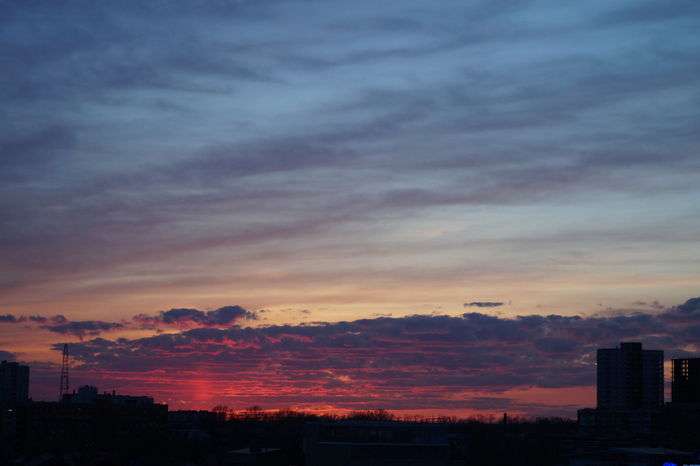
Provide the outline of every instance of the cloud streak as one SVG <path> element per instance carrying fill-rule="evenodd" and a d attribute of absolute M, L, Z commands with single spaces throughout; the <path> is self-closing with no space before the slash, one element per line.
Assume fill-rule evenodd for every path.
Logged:
<path fill-rule="evenodd" d="M 475 302 L 464 303 L 464 307 L 490 308 L 500 307 L 504 305 L 506 303 L 502 302 L 480 301 L 473 301 Z"/>
<path fill-rule="evenodd" d="M 82 339 L 87 336 L 96 336 L 106 332 L 114 331 L 124 328 L 124 325 L 120 323 L 99 321 L 88 320 L 86 321 L 73 321 L 57 324 L 42 326 L 47 330 L 54 333 L 76 336 Z"/>
<path fill-rule="evenodd" d="M 126 328 L 128 326 L 122 323 L 91 320 L 70 320 L 61 314 L 50 316 L 35 315 L 25 316 L 24 315 L 16 316 L 13 314 L 0 315 L 0 324 L 18 324 L 23 323 L 26 327 L 43 329 L 53 333 L 78 337 L 82 340 L 85 336 L 96 336 L 106 332 L 114 331 Z"/>

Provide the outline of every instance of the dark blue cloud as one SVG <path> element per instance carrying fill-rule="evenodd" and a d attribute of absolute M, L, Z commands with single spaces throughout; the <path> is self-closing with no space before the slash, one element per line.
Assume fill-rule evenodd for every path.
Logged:
<path fill-rule="evenodd" d="M 86 336 L 95 336 L 100 334 L 106 332 L 122 329 L 124 325 L 120 323 L 113 322 L 97 321 L 87 320 L 89 321 L 72 321 L 47 325 L 43 327 L 51 332 L 66 335 L 71 335 L 76 336 L 82 339 Z"/>
<path fill-rule="evenodd" d="M 536 348 L 546 353 L 564 353 L 571 352 L 577 349 L 577 343 L 571 340 L 562 338 L 545 337 L 533 341 Z"/>
<path fill-rule="evenodd" d="M 56 324 L 62 324 L 68 322 L 68 320 L 65 316 L 61 315 L 56 315 L 49 317 L 44 316 L 40 315 L 20 316 L 16 316 L 12 314 L 5 314 L 0 316 L 0 323 L 19 323 L 26 322 L 43 324 L 47 323 Z"/>
<path fill-rule="evenodd" d="M 688 314 L 696 314 L 696 313 L 700 314 L 700 298 L 691 298 L 681 305 L 677 306 L 677 311 L 681 313 Z"/>
<path fill-rule="evenodd" d="M 676 19 L 689 19 L 697 16 L 700 12 L 700 7 L 697 2 L 690 0 L 680 0 L 676 2 L 669 8 L 668 5 L 664 5 L 654 1 L 646 0 L 647 1 L 633 2 L 623 6 L 617 7 L 612 11 L 603 15 L 599 18 L 602 22 L 615 24 L 620 23 L 656 23 Z"/>
<path fill-rule="evenodd" d="M 76 336 L 82 339 L 86 336 L 96 336 L 102 333 L 122 329 L 126 326 L 121 323 L 90 320 L 82 321 L 71 321 L 61 314 L 48 317 L 40 315 L 20 316 L 16 316 L 11 314 L 0 315 L 0 324 L 7 323 L 11 324 L 26 323 L 32 327 L 44 329 L 54 333 Z"/>
<path fill-rule="evenodd" d="M 66 127 L 58 125 L 53 125 L 25 135 L 7 135 L 5 139 L 0 139 L 0 153 L 4 154 L 0 159 L 0 175 L 5 182 L 16 181 L 20 178 L 35 176 L 36 170 L 54 166 L 56 161 L 64 151 L 74 146 L 75 138 L 74 133 Z"/>
<path fill-rule="evenodd" d="M 239 306 L 227 306 L 209 311 L 203 311 L 195 309 L 183 308 L 176 308 L 161 312 L 155 316 L 151 316 L 144 314 L 139 314 L 133 318 L 140 325 L 146 328 L 157 328 L 160 326 L 180 326 L 189 327 L 193 326 L 212 327 L 227 327 L 236 324 L 240 321 L 245 320 L 253 320 L 257 319 L 256 313 L 245 309 Z"/>
<path fill-rule="evenodd" d="M 470 307 L 487 308 L 491 308 L 503 306 L 504 304 L 503 302 L 481 301 L 475 301 L 473 302 L 464 303 L 463 306 L 466 307 Z"/>
<path fill-rule="evenodd" d="M 24 319 L 21 317 L 17 317 L 11 314 L 6 314 L 4 315 L 0 315 L 0 323 L 12 323 L 10 324 L 22 322 Z"/>

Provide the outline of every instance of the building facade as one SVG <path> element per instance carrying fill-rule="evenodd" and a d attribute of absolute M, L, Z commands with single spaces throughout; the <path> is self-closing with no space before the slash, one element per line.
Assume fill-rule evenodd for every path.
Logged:
<path fill-rule="evenodd" d="M 644 350 L 641 343 L 623 343 L 617 348 L 599 349 L 597 353 L 597 409 L 618 410 L 657 409 L 663 407 L 664 397 L 663 362 L 663 351 L 655 350 Z"/>
<path fill-rule="evenodd" d="M 700 403 L 700 358 L 687 358 L 683 359 L 672 359 L 672 403 Z"/>
<path fill-rule="evenodd" d="M 9 405 L 21 404 L 28 401 L 29 387 L 29 367 L 15 362 L 2 361 L 0 364 L 0 404 Z"/>

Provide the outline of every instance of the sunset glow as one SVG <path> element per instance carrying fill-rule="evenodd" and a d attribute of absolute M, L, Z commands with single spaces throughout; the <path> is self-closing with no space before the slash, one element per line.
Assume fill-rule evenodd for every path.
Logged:
<path fill-rule="evenodd" d="M 175 409 L 260 408 L 342 413 L 365 409 L 385 409 L 405 415 L 552 415 L 574 417 L 579 407 L 595 404 L 595 350 L 629 339 L 666 352 L 666 358 L 700 354 L 700 52 L 698 2 L 608 1 L 565 2 L 411 1 L 318 1 L 276 0 L 125 2 L 0 2 L 0 357 L 31 365 L 31 396 L 38 401 L 58 398 L 62 343 L 70 343 L 71 389 L 87 383 L 105 391 L 149 395 Z"/>

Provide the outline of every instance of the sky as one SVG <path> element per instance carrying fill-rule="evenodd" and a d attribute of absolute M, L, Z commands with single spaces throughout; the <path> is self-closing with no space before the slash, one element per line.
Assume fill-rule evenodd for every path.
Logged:
<path fill-rule="evenodd" d="M 514 412 L 530 415 L 573 415 L 578 407 L 595 404 L 594 348 L 632 338 L 673 355 L 700 355 L 700 171 L 700 5 L 696 0 L 656 1 L 352 1 L 216 0 L 121 2 L 0 0 L 0 327 L 0 356 L 31 364 L 33 398 L 56 398 L 61 344 L 71 342 L 74 381 L 125 393 L 150 394 L 174 408 L 209 408 L 217 404 L 334 411 L 379 408 L 419 414 Z"/>

